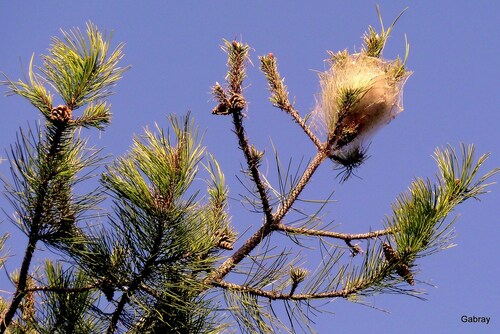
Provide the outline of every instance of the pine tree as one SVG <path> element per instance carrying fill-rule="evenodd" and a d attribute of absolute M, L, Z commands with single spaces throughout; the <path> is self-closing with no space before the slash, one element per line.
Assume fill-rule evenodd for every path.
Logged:
<path fill-rule="evenodd" d="M 449 247 L 455 220 L 446 219 L 457 205 L 486 193 L 489 180 L 499 169 L 481 175 L 478 171 L 489 155 L 475 158 L 473 145 L 461 145 L 459 152 L 450 146 L 436 149 L 434 156 L 439 170 L 436 180 L 418 178 L 395 201 L 382 229 L 358 234 L 336 232 L 321 220 L 320 212 L 330 201 L 323 199 L 318 210 L 307 212 L 300 209 L 300 195 L 319 166 L 330 161 L 340 172 L 340 181 L 347 182 L 353 171 L 364 163 L 371 136 L 404 110 L 400 98 L 405 83 L 411 73 L 406 67 L 407 47 L 405 59 L 387 60 L 382 57 L 384 45 L 399 16 L 391 26 L 378 32 L 371 26 L 363 37 L 364 46 L 359 53 L 330 52 L 329 69 L 319 75 L 320 91 L 317 108 L 304 118 L 290 101 L 288 89 L 278 70 L 277 58 L 272 54 L 260 57 L 260 68 L 268 80 L 271 104 L 289 115 L 314 145 L 315 151 L 307 166 L 292 174 L 290 166 L 283 166 L 276 151 L 274 157 L 280 184 L 274 186 L 261 171 L 261 163 L 266 153 L 252 144 L 245 128 L 245 111 L 248 106 L 243 90 L 250 47 L 239 41 L 224 41 L 228 69 L 224 85 L 217 83 L 211 88 L 217 105 L 211 112 L 223 121 L 230 118 L 244 164 L 243 176 L 249 193 L 243 198 L 262 218 L 262 225 L 245 239 L 237 242 L 237 233 L 232 226 L 228 206 L 229 189 L 217 160 L 203 148 L 192 116 L 171 116 L 169 131 L 157 126 L 134 139 L 129 153 L 102 167 L 104 157 L 81 136 L 81 128 L 104 130 L 109 125 L 111 112 L 107 98 L 128 67 L 119 67 L 123 57 L 123 44 L 111 51 L 111 40 L 89 22 L 85 34 L 77 29 L 62 33 L 62 39 L 55 38 L 40 67 L 35 66 L 33 56 L 26 80 L 5 80 L 8 93 L 26 98 L 43 116 L 43 123 L 20 131 L 10 150 L 11 179 L 4 178 L 4 191 L 15 213 L 10 222 L 26 233 L 27 243 L 20 269 L 10 275 L 15 289 L 10 300 L 0 300 L 0 333 L 210 333 L 231 332 L 234 325 L 227 314 L 233 317 L 243 333 L 270 333 L 292 330 L 297 326 L 306 331 L 313 331 L 307 310 L 318 308 L 314 301 L 339 297 L 358 302 L 362 297 L 391 292 L 419 297 L 418 259 Z M 321 260 L 315 269 L 296 253 L 274 247 L 273 237 L 279 233 L 300 249 L 304 239 L 317 240 Z M 40 245 L 54 251 L 42 268 L 32 268 Z M 91 183 L 96 189 L 80 195 L 75 187 L 81 182 Z M 274 312 L 274 303 L 283 303 L 288 320 L 281 319 Z M 98 209 L 105 200 L 112 200 L 112 208 L 105 215 Z M 194 179 L 206 175 L 206 189 L 198 189 Z M 292 223 L 287 219 L 295 212 L 300 212 L 301 218 Z M 53 93 L 64 102 L 53 106 Z M 6 234 L 0 241 L 3 248 Z"/>

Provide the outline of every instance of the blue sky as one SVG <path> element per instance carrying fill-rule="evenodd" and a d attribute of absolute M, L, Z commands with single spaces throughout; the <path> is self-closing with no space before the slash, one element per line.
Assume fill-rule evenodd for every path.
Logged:
<path fill-rule="evenodd" d="M 302 116 L 313 108 L 319 87 L 317 72 L 325 69 L 326 50 L 360 49 L 362 34 L 370 24 L 379 29 L 375 5 L 379 3 L 386 26 L 390 24 L 400 11 L 409 6 L 408 10 L 398 22 L 384 52 L 386 59 L 404 54 L 405 32 L 411 47 L 408 67 L 414 72 L 406 84 L 404 95 L 404 112 L 376 135 L 370 148 L 370 160 L 356 173 L 360 176 L 340 185 L 328 163 L 321 167 L 306 190 L 305 196 L 323 197 L 335 189 L 334 202 L 327 208 L 328 218 L 335 220 L 339 232 L 358 232 L 380 228 L 384 215 L 390 213 L 390 204 L 415 176 L 433 177 L 436 167 L 431 157 L 435 147 L 449 144 L 474 143 L 478 153 L 492 152 L 483 172 L 500 166 L 499 132 L 500 120 L 499 76 L 500 31 L 498 27 L 500 4 L 495 1 L 184 1 L 93 1 L 0 1 L 0 17 L 3 27 L 0 37 L 0 70 L 13 79 L 21 78 L 33 52 L 38 56 L 46 52 L 52 36 L 60 36 L 59 29 L 84 28 L 86 21 L 91 20 L 102 30 L 113 31 L 113 42 L 126 42 L 124 65 L 132 65 L 111 96 L 113 124 L 103 133 L 89 133 L 93 144 L 106 147 L 105 153 L 120 155 L 128 149 L 133 134 L 141 134 L 144 126 L 158 124 L 166 126 L 168 113 L 183 114 L 190 110 L 205 135 L 204 143 L 222 164 L 234 198 L 242 191 L 236 179 L 242 159 L 232 132 L 230 119 L 209 114 L 215 104 L 210 98 L 210 85 L 224 80 L 226 59 L 220 48 L 223 39 L 238 39 L 250 44 L 253 66 L 249 67 L 245 93 L 249 104 L 246 121 L 248 134 L 257 147 L 269 153 L 263 168 L 273 174 L 271 138 L 285 162 L 292 156 L 296 164 L 303 156 L 306 161 L 314 155 L 314 146 L 292 121 L 269 103 L 266 82 L 258 67 L 258 56 L 272 52 L 278 59 L 279 69 Z M 346 332 L 419 333 L 423 332 L 492 333 L 500 330 L 500 294 L 498 258 L 500 188 L 496 184 L 481 202 L 472 201 L 458 207 L 456 212 L 460 214 L 454 242 L 459 246 L 420 261 L 422 273 L 418 278 L 438 287 L 418 286 L 427 290 L 428 300 L 424 302 L 405 296 L 384 295 L 366 300 L 377 307 L 388 310 L 390 314 L 340 300 L 333 301 L 327 308 L 330 312 L 314 318 L 319 333 Z M 0 148 L 7 149 L 14 139 L 17 129 L 41 118 L 28 103 L 17 97 L 0 97 Z M 246 213 L 235 199 L 231 205 L 231 213 L 239 231 L 260 226 L 260 217 Z M 24 239 L 5 221 L 0 228 L 16 235 L 9 244 L 13 256 L 21 256 Z M 490 316 L 490 325 L 461 323 L 461 315 Z M 0 173 L 8 176 L 8 164 L 1 163 Z M 9 211 L 6 201 L 0 198 L 0 207 Z M 3 278 L 1 290 L 11 290 Z"/>

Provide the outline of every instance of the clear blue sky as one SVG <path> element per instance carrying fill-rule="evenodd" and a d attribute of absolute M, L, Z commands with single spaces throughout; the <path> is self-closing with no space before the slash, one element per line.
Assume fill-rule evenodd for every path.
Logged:
<path fill-rule="evenodd" d="M 128 149 L 133 134 L 140 134 L 144 126 L 158 123 L 166 126 L 166 115 L 173 112 L 180 114 L 191 111 L 202 131 L 206 131 L 204 144 L 220 161 L 235 197 L 242 191 L 236 180 L 242 156 L 238 150 L 229 118 L 212 116 L 209 87 L 224 78 L 226 58 L 219 48 L 223 38 L 242 40 L 252 46 L 253 67 L 249 68 L 246 95 L 249 105 L 246 121 L 249 136 L 258 147 L 268 152 L 268 162 L 263 166 L 273 172 L 271 138 L 285 161 L 292 156 L 297 163 L 303 156 L 306 160 L 314 155 L 314 146 L 288 117 L 270 105 L 263 75 L 259 72 L 257 56 L 273 52 L 298 109 L 303 114 L 313 109 L 319 86 L 316 71 L 325 69 L 326 50 L 359 49 L 362 34 L 370 24 L 379 27 L 374 1 L 7 1 L 0 1 L 0 21 L 3 27 L 0 36 L 0 70 L 13 79 L 22 77 L 33 51 L 37 56 L 46 52 L 51 36 L 59 36 L 59 28 L 84 27 L 87 20 L 93 21 L 101 30 L 114 31 L 113 42 L 126 42 L 124 65 L 133 65 L 118 85 L 112 98 L 113 124 L 103 134 L 91 133 L 93 144 L 106 147 L 105 153 L 120 155 Z M 406 189 L 414 176 L 433 177 L 436 168 L 431 155 L 437 145 L 475 143 L 478 153 L 492 152 L 484 171 L 500 166 L 499 132 L 500 118 L 499 77 L 500 31 L 498 27 L 500 3 L 496 1 L 448 1 L 378 1 L 387 26 L 403 8 L 410 7 L 397 24 L 384 54 L 388 59 L 404 53 L 404 34 L 407 34 L 411 48 L 408 66 L 414 73 L 407 83 L 404 95 L 404 112 L 377 134 L 370 148 L 370 160 L 356 173 L 360 176 L 340 185 L 328 163 L 320 169 L 305 193 L 309 197 L 322 197 L 335 188 L 334 202 L 327 210 L 341 232 L 357 232 L 380 228 L 384 215 L 390 213 L 390 204 L 398 194 Z M 438 287 L 419 285 L 428 291 L 427 301 L 423 302 L 411 297 L 384 295 L 366 300 L 376 307 L 388 310 L 390 314 L 340 300 L 333 301 L 327 308 L 330 312 L 314 318 L 319 333 L 487 333 L 500 332 L 500 293 L 498 260 L 500 239 L 500 187 L 496 184 L 481 202 L 472 201 L 458 207 L 460 218 L 456 227 L 456 247 L 420 261 L 422 273 L 418 278 Z M 41 118 L 28 103 L 17 97 L 0 97 L 0 148 L 7 149 L 14 139 L 17 129 Z M 259 216 L 245 214 L 237 200 L 230 205 L 234 222 L 241 231 L 260 226 Z M 7 221 L 0 225 L 0 231 L 11 231 L 17 236 L 8 243 L 13 256 L 19 256 L 25 241 Z M 459 320 L 462 315 L 492 317 L 490 324 L 464 324 Z M 8 164 L 1 163 L 0 173 L 8 176 Z M 12 290 L 3 277 L 0 290 Z M 10 212 L 5 200 L 0 198 L 0 206 Z"/>

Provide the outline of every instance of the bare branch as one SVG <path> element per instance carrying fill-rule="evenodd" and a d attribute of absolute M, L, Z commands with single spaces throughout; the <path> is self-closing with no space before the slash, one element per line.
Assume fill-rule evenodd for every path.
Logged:
<path fill-rule="evenodd" d="M 265 216 L 265 224 L 270 224 L 272 220 L 271 210 L 272 210 L 265 185 L 261 178 L 258 166 L 262 157 L 250 145 L 246 136 L 242 121 L 242 116 L 240 112 L 236 113 L 233 113 L 233 121 L 235 129 L 235 132 L 238 138 L 240 148 L 241 148 L 244 154 L 251 178 L 255 184 L 260 198 Z"/>
<path fill-rule="evenodd" d="M 297 294 L 283 293 L 279 291 L 271 290 L 265 290 L 243 285 L 233 283 L 222 280 L 219 280 L 212 283 L 212 284 L 221 288 L 236 291 L 249 293 L 258 296 L 268 298 L 272 300 L 305 300 L 340 297 L 345 298 L 358 292 L 366 288 L 366 284 L 361 284 L 358 286 L 353 286 L 352 288 L 319 293 L 305 294 Z"/>
<path fill-rule="evenodd" d="M 324 230 L 320 230 L 288 226 L 282 223 L 276 225 L 276 229 L 284 232 L 296 234 L 327 237 L 333 238 L 340 239 L 347 241 L 363 239 L 369 239 L 376 238 L 380 236 L 392 234 L 394 233 L 394 229 L 386 229 L 380 230 L 364 233 L 354 234 L 342 233 Z"/>
<path fill-rule="evenodd" d="M 298 112 L 289 101 L 287 88 L 278 71 L 276 57 L 271 53 L 267 55 L 260 57 L 261 63 L 261 69 L 266 76 L 271 94 L 270 100 L 274 106 L 290 114 L 297 124 L 299 124 L 304 131 L 313 142 L 318 149 L 321 150 L 322 144 L 306 123 L 304 119 L 303 120 Z"/>

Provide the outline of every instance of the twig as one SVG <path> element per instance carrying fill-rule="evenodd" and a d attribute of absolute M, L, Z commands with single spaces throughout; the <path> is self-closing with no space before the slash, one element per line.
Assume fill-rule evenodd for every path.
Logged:
<path fill-rule="evenodd" d="M 342 233 L 324 230 L 320 230 L 287 226 L 287 225 L 281 223 L 276 226 L 276 229 L 287 233 L 291 233 L 295 234 L 315 236 L 326 237 L 334 238 L 344 240 L 347 245 L 351 250 L 352 256 L 355 256 L 363 251 L 359 245 L 354 245 L 350 242 L 353 240 L 370 239 L 385 235 L 392 234 L 396 231 L 390 228 L 387 229 L 374 231 L 365 233 L 353 234 Z"/>
<path fill-rule="evenodd" d="M 252 151 L 247 138 L 245 132 L 242 121 L 241 109 L 237 112 L 233 112 L 233 121 L 235 129 L 235 132 L 238 138 L 240 148 L 241 148 L 244 154 L 251 177 L 256 186 L 258 192 L 261 200 L 262 206 L 265 216 L 265 224 L 271 224 L 272 218 L 270 203 L 266 190 L 266 188 L 260 176 L 260 173 L 258 169 L 258 159 Z"/>
<path fill-rule="evenodd" d="M 296 234 L 306 235 L 327 237 L 339 239 L 346 241 L 377 238 L 377 237 L 394 233 L 394 229 L 386 229 L 380 230 L 364 233 L 354 234 L 342 233 L 324 230 L 317 230 L 313 229 L 303 228 L 288 226 L 282 223 L 276 225 L 276 229 L 284 232 Z"/>
<path fill-rule="evenodd" d="M 271 94 L 271 98 L 270 99 L 274 106 L 290 114 L 295 121 L 300 126 L 313 142 L 316 146 L 318 150 L 322 150 L 322 144 L 318 138 L 314 134 L 304 120 L 300 116 L 298 112 L 289 101 L 287 88 L 284 83 L 284 79 L 282 79 L 277 68 L 277 61 L 275 56 L 271 53 L 267 55 L 260 57 L 261 63 L 260 67 L 266 76 Z"/>
<path fill-rule="evenodd" d="M 284 293 L 272 290 L 270 291 L 233 283 L 222 280 L 218 280 L 211 283 L 215 286 L 229 290 L 249 293 L 253 295 L 264 297 L 273 300 L 306 300 L 326 298 L 330 298 L 341 297 L 345 298 L 362 290 L 368 285 L 366 283 L 360 284 L 349 289 L 345 289 L 318 293 L 306 294 L 308 293 L 300 294 L 296 294 Z"/>
<path fill-rule="evenodd" d="M 14 296 L 8 309 L 4 314 L 3 319 L 0 319 L 0 333 L 4 333 L 12 320 L 19 306 L 27 293 L 26 289 L 27 285 L 28 273 L 31 262 L 36 246 L 37 240 L 35 236 L 30 236 L 27 248 L 25 253 L 19 274 L 19 277 Z"/>

